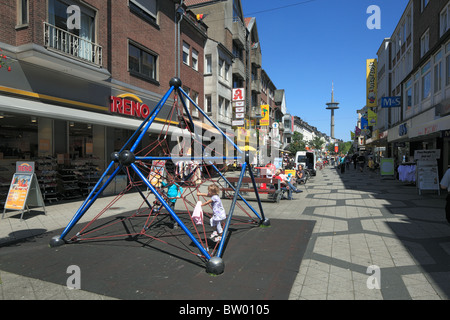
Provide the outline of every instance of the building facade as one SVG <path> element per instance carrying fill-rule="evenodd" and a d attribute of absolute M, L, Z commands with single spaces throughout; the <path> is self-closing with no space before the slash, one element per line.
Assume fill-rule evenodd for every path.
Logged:
<path fill-rule="evenodd" d="M 12 164 L 15 160 L 30 159 L 52 163 L 50 169 L 56 168 L 53 164 L 72 168 L 94 163 L 96 168 L 102 170 L 110 160 L 110 154 L 120 149 L 169 88 L 169 80 L 179 73 L 185 91 L 203 108 L 204 84 L 204 49 L 207 38 L 207 27 L 196 20 L 192 12 L 187 11 L 180 23 L 181 35 L 177 37 L 176 10 L 180 1 L 148 1 L 138 0 L 116 1 L 89 0 L 85 1 L 67 0 L 7 0 L 2 6 L 0 12 L 0 47 L 9 60 L 12 72 L 0 68 L 0 162 L 6 177 L 14 170 Z M 177 123 L 170 111 L 176 100 L 171 96 L 142 142 L 145 146 L 155 140 L 167 122 Z M 183 48 L 178 56 L 177 47 Z"/>
<path fill-rule="evenodd" d="M 378 83 L 377 134 L 373 135 L 369 141 L 368 146 L 372 148 L 382 146 L 386 147 L 386 156 L 395 158 L 398 163 L 414 161 L 414 154 L 416 150 L 436 149 L 440 150 L 440 158 L 438 162 L 440 178 L 450 164 L 450 37 L 450 0 L 410 0 L 391 36 L 383 41 L 378 52 Z M 386 108 L 381 108 L 381 101 L 382 97 L 399 97 L 402 105 Z"/>

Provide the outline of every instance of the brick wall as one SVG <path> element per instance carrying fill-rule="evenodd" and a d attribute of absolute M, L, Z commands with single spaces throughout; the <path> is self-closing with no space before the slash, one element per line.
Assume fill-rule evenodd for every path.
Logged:
<path fill-rule="evenodd" d="M 176 75 L 175 60 L 175 25 L 174 21 L 176 5 L 171 1 L 159 1 L 157 25 L 150 23 L 131 11 L 126 0 L 84 0 L 80 5 L 86 5 L 96 11 L 96 41 L 103 49 L 103 60 L 102 67 L 109 70 L 113 79 L 159 94 L 164 94 L 169 88 L 169 80 Z M 1 5 L 0 18 L 0 41 L 17 47 L 31 42 L 42 46 L 44 42 L 44 29 L 43 22 L 47 20 L 47 0 L 35 0 L 29 1 L 29 24 L 20 28 L 16 28 L 17 20 L 17 0 L 3 0 Z M 182 39 L 187 42 L 198 51 L 198 71 L 182 64 L 181 77 L 183 84 L 199 93 L 199 105 L 203 106 L 204 97 L 203 84 L 204 44 L 206 40 L 193 26 L 182 22 Z M 153 83 L 132 75 L 128 72 L 128 44 L 130 40 L 156 54 L 158 58 L 158 83 Z"/>

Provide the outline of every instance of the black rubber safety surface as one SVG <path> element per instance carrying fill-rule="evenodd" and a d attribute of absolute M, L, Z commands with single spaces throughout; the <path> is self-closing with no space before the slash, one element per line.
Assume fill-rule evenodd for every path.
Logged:
<path fill-rule="evenodd" d="M 199 257 L 181 249 L 187 242 L 187 247 L 194 252 L 200 252 L 180 229 L 175 237 L 166 237 L 180 244 L 180 248 L 169 245 L 146 237 L 131 238 L 127 237 L 111 240 L 82 241 L 53 248 L 49 247 L 50 239 L 63 230 L 48 232 L 40 236 L 0 247 L 0 269 L 9 272 L 65 286 L 72 273 L 68 273 L 69 266 L 79 266 L 81 290 L 126 300 L 150 299 L 157 300 L 287 300 L 314 226 L 314 221 L 300 220 L 286 220 L 274 219 L 269 227 L 230 225 L 228 240 L 222 256 L 225 266 L 225 272 L 219 275 L 211 275 L 206 272 L 205 261 Z M 119 223 L 116 228 L 121 228 Z"/>

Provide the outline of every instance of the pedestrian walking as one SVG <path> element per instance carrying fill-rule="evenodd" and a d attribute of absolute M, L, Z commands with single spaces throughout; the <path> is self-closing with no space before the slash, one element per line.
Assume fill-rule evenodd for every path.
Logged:
<path fill-rule="evenodd" d="M 351 159 L 349 154 L 348 153 L 345 157 L 345 162 L 346 170 L 348 170 L 350 165 Z"/>
<path fill-rule="evenodd" d="M 363 172 L 365 164 L 365 162 L 366 160 L 364 155 L 362 154 L 360 154 L 357 159 L 359 166 L 360 171 Z"/>
<path fill-rule="evenodd" d="M 357 162 L 358 154 L 356 153 L 355 152 L 352 156 L 351 160 L 352 160 L 354 168 L 355 171 L 357 167 Z"/>
<path fill-rule="evenodd" d="M 447 189 L 448 195 L 447 193 L 445 210 L 446 215 L 446 219 L 450 224 L 450 167 L 449 167 L 443 177 L 440 183 L 441 190 L 442 189 Z"/>

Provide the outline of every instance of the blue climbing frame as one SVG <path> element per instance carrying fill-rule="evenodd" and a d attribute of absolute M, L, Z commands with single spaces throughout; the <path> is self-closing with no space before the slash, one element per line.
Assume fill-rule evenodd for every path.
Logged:
<path fill-rule="evenodd" d="M 167 202 L 134 163 L 136 160 L 141 161 L 164 160 L 198 160 L 207 161 L 218 173 L 223 180 L 235 191 L 225 224 L 223 234 L 216 253 L 216 257 L 221 258 L 223 254 L 224 246 L 237 199 L 240 198 L 258 218 L 262 224 L 268 225 L 268 219 L 265 218 L 262 206 L 257 189 L 253 173 L 248 163 L 248 152 L 244 153 L 204 112 L 186 93 L 181 87 L 181 81 L 177 78 L 173 78 L 170 82 L 171 87 L 125 144 L 118 152 L 114 152 L 111 157 L 111 162 L 94 187 L 61 234 L 62 235 L 53 238 L 50 243 L 52 247 L 61 245 L 65 243 L 65 237 L 78 222 L 123 167 L 128 167 L 134 170 L 134 171 L 165 208 L 181 228 L 198 248 L 202 254 L 208 261 L 212 258 L 208 252 L 179 218 Z M 178 158 L 164 156 L 158 157 L 143 157 L 135 156 L 134 152 L 144 136 L 163 107 L 170 95 L 174 90 L 181 99 L 184 109 L 192 125 L 194 123 L 185 102 L 184 98 L 187 98 L 197 109 L 221 134 L 241 155 L 236 157 L 176 157 Z M 242 159 L 242 155 L 245 157 L 240 174 L 236 188 L 232 185 L 213 163 L 214 160 Z M 239 192 L 247 166 L 255 192 L 260 211 L 260 214 L 241 196 Z M 118 166 L 103 184 L 102 183 L 117 162 Z M 199 139 L 194 125 L 194 131 L 195 139 Z M 133 144 L 129 150 L 127 149 L 132 142 Z"/>

